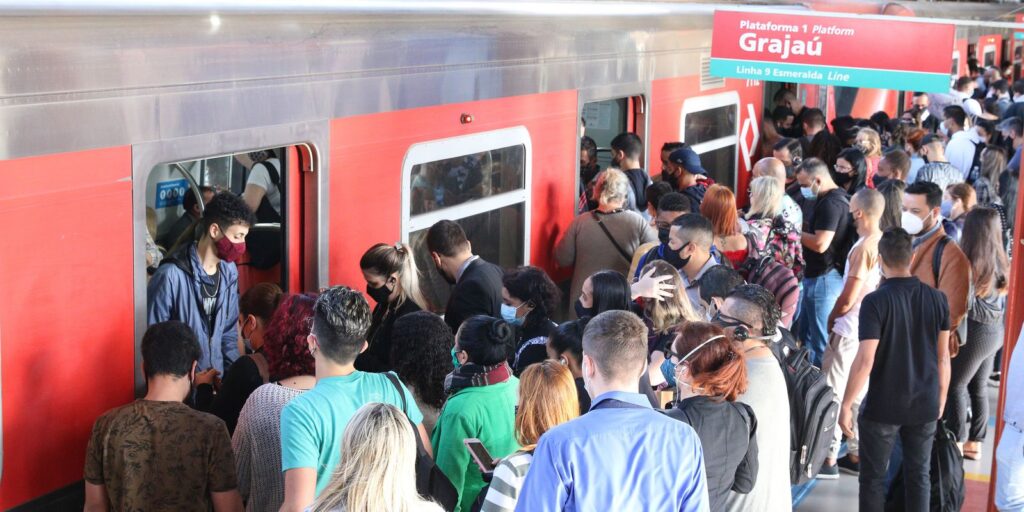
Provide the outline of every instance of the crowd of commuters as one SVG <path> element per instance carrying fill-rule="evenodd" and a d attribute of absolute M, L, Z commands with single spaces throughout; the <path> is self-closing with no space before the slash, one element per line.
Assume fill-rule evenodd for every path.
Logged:
<path fill-rule="evenodd" d="M 970 99 L 972 84 L 957 82 L 962 102 L 917 93 L 906 116 L 837 117 L 829 126 L 821 110 L 802 105 L 793 90 L 782 89 L 766 122 L 772 125 L 746 191 L 714 183 L 693 148 L 678 141 L 662 145 L 660 176 L 642 168 L 644 142 L 627 132 L 611 140 L 612 166 L 601 170 L 594 140 L 581 137 L 581 211 L 553 245 L 556 264 L 572 271 L 567 294 L 539 267 L 502 268 L 477 256 L 460 222 L 440 220 L 425 233 L 425 249 L 434 269 L 418 268 L 412 246 L 378 242 L 359 259 L 366 293 L 338 285 L 313 294 L 289 294 L 266 282 L 239 293 L 235 262 L 244 252 L 248 227 L 280 207 L 267 183 L 249 183 L 243 196 L 214 193 L 200 214 L 189 209 L 183 243 L 157 265 L 148 289 L 148 329 L 142 342 L 146 397 L 100 416 L 88 446 L 85 471 L 87 510 L 137 509 L 154 502 L 179 510 L 379 511 L 645 510 L 702 511 L 790 510 L 795 408 L 785 362 L 788 349 L 804 350 L 832 390 L 838 410 L 816 478 L 837 479 L 841 471 L 859 474 L 860 510 L 884 510 L 891 452 L 900 443 L 906 509 L 929 509 L 931 447 L 941 421 L 954 433 L 965 458 L 978 458 L 987 433 L 987 386 L 1002 339 L 1008 286 L 1007 213 L 1014 206 L 1021 147 L 1024 86 L 1005 102 L 1006 84 L 987 83 L 991 98 Z M 1000 507 L 1021 507 L 1020 415 L 1010 407 L 1007 432 L 1019 450 L 1000 454 Z M 423 273 L 435 271 L 452 286 L 447 304 L 429 304 Z M 275 158 L 257 154 L 252 165 L 270 174 Z"/>

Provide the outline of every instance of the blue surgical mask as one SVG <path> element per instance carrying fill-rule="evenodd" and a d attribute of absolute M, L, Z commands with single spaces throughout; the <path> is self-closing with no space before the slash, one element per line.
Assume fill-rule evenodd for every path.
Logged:
<path fill-rule="evenodd" d="M 516 326 L 522 325 L 526 317 L 517 317 L 518 309 L 522 307 L 525 303 L 517 307 L 512 306 L 502 303 L 501 306 L 501 315 L 504 320 L 509 323 Z"/>
<path fill-rule="evenodd" d="M 452 362 L 455 369 L 456 369 L 460 368 L 461 364 L 458 359 L 457 356 L 457 352 L 456 347 L 453 346 L 451 350 Z"/>
<path fill-rule="evenodd" d="M 800 190 L 803 197 L 807 199 L 815 199 L 816 195 L 811 187 L 801 187 Z"/>
<path fill-rule="evenodd" d="M 675 387 L 677 383 L 675 377 L 675 366 L 669 358 L 666 358 L 660 366 L 660 370 L 666 381 L 671 387 Z"/>
<path fill-rule="evenodd" d="M 950 218 L 952 213 L 952 207 L 953 205 L 951 200 L 943 200 L 941 204 L 940 211 L 941 215 L 945 218 Z"/>

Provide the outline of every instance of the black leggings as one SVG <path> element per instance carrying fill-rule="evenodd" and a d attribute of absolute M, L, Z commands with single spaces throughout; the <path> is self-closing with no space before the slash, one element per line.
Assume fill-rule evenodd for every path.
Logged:
<path fill-rule="evenodd" d="M 1002 323 L 984 324 L 968 319 L 967 343 L 962 346 L 959 353 L 951 362 L 951 375 L 944 417 L 947 425 L 956 434 L 958 441 L 984 441 L 987 433 L 988 413 L 988 401 L 987 380 L 992 371 L 994 355 L 1002 345 L 1004 331 Z M 970 426 L 969 431 L 967 417 L 968 403 L 971 410 Z"/>

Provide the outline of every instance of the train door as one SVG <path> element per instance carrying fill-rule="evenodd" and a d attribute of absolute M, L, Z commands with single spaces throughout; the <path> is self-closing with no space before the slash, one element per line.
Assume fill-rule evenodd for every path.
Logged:
<path fill-rule="evenodd" d="M 597 162 L 601 169 L 607 169 L 611 164 L 611 152 L 610 143 L 619 133 L 632 132 L 639 136 L 648 150 L 643 152 L 640 159 L 641 164 L 646 161 L 646 156 L 649 152 L 647 137 L 647 93 L 645 85 L 637 85 L 616 88 L 616 90 L 580 90 L 579 105 L 581 128 L 584 135 L 593 139 L 597 147 Z M 579 157 L 577 158 L 576 175 L 578 181 L 580 174 Z M 577 187 L 577 193 L 582 192 L 586 184 L 580 182 Z"/>
<path fill-rule="evenodd" d="M 952 53 L 952 63 L 951 72 L 950 87 L 952 90 L 955 86 L 955 84 L 959 77 L 960 69 L 961 54 L 959 50 L 954 50 Z"/>
<path fill-rule="evenodd" d="M 216 193 L 227 192 L 240 196 L 258 212 L 246 238 L 247 252 L 237 261 L 239 297 L 255 284 L 265 282 L 277 284 L 287 293 L 316 290 L 325 283 L 326 269 L 316 263 L 323 260 L 318 242 L 321 238 L 319 191 L 323 188 L 324 173 L 318 170 L 320 158 L 315 142 L 326 139 L 325 124 L 321 130 L 306 130 L 310 136 L 306 141 L 292 142 L 294 133 L 278 133 L 279 137 L 256 136 L 257 130 L 229 138 L 208 137 L 170 144 L 159 142 L 133 146 L 133 166 L 135 174 L 136 261 L 135 282 L 135 322 L 137 343 L 147 327 L 147 287 L 150 277 L 161 264 L 170 264 L 170 258 L 188 258 L 190 245 L 203 234 L 201 220 L 206 204 Z M 144 383 L 140 371 L 136 371 L 136 390 L 141 390 Z M 261 144 L 257 141 L 283 139 L 280 144 Z M 136 343 L 136 370 L 141 357 Z M 251 193 L 257 189 L 261 192 L 262 200 Z"/>

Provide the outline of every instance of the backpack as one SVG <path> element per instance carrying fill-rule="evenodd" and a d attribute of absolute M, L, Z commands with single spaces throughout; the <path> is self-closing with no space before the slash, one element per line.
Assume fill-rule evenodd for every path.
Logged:
<path fill-rule="evenodd" d="M 959 512 L 965 500 L 966 489 L 962 455 L 957 447 L 955 435 L 945 426 L 943 421 L 939 419 L 930 459 L 930 477 L 931 483 L 930 512 Z M 885 512 L 901 512 L 905 510 L 905 485 L 902 469 L 896 473 L 889 491 L 885 506 Z"/>
<path fill-rule="evenodd" d="M 772 293 L 783 314 L 784 323 L 788 326 L 792 324 L 793 319 L 799 298 L 800 283 L 794 274 L 792 269 L 775 260 L 770 254 L 764 256 L 759 260 L 746 260 L 743 265 L 744 270 L 739 271 L 745 276 L 746 281 L 750 284 L 760 285 Z"/>
<path fill-rule="evenodd" d="M 775 260 L 792 270 L 798 281 L 802 279 L 805 262 L 803 256 L 803 252 L 800 234 L 800 230 L 792 223 L 786 220 L 781 215 L 771 219 L 764 218 L 745 221 L 750 228 L 762 231 L 766 238 L 767 250 Z"/>
<path fill-rule="evenodd" d="M 417 449 L 415 464 L 416 470 L 416 480 L 417 492 L 422 496 L 429 497 L 439 504 L 445 510 L 454 510 L 459 500 L 458 492 L 436 464 L 425 448 L 416 426 L 409 420 L 414 432 Z M 402 411 L 407 415 L 407 404 L 405 394 L 397 376 L 391 372 L 384 372 L 383 374 L 397 390 L 402 402 Z"/>
<path fill-rule="evenodd" d="M 787 331 L 783 330 L 783 341 L 773 345 L 773 351 L 781 365 L 789 394 L 791 421 L 791 456 L 790 473 L 792 485 L 800 485 L 815 477 L 826 459 L 837 424 L 839 406 L 832 389 L 827 383 L 825 374 L 811 363 L 809 349 L 797 348 L 792 340 L 787 341 L 785 335 Z"/>
<path fill-rule="evenodd" d="M 955 243 L 951 237 L 947 235 L 939 239 L 932 260 L 935 289 L 939 289 L 939 282 L 942 258 L 946 246 L 950 243 Z M 951 335 L 950 346 L 950 356 L 955 357 L 959 351 L 959 347 L 963 346 L 967 341 L 967 328 L 968 320 L 964 318 Z M 969 300 L 968 309 L 972 306 L 974 295 L 973 282 L 969 288 L 968 296 Z M 952 337 L 956 335 L 956 343 L 953 343 Z"/>
<path fill-rule="evenodd" d="M 273 207 L 270 203 L 268 198 L 265 194 L 255 213 L 257 224 L 277 224 L 277 228 L 253 226 L 246 238 L 246 246 L 250 257 L 249 263 L 252 267 L 263 270 L 272 268 L 281 261 L 283 240 L 281 227 L 282 217 Z M 265 167 L 274 186 L 278 188 L 284 198 L 284 193 L 278 169 L 268 160 L 256 164 Z"/>

